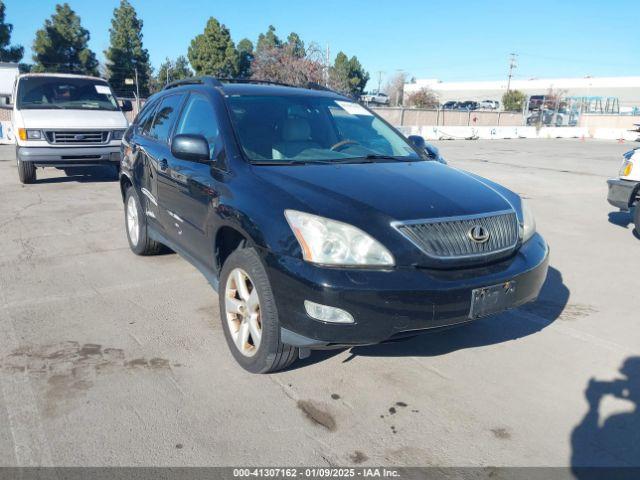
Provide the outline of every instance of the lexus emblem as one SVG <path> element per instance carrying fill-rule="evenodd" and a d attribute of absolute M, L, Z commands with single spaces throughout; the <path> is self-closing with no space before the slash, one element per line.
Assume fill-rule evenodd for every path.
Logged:
<path fill-rule="evenodd" d="M 76 134 L 74 137 L 75 140 L 80 141 L 85 139 L 85 135 L 83 134 Z"/>
<path fill-rule="evenodd" d="M 468 231 L 468 237 L 474 242 L 480 244 L 484 243 L 488 241 L 490 237 L 489 231 L 480 225 L 476 225 Z"/>

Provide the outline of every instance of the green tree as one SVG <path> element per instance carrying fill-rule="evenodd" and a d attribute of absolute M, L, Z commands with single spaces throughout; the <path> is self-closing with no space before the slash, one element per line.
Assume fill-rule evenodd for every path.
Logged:
<path fill-rule="evenodd" d="M 350 59 L 343 52 L 339 52 L 336 57 L 334 64 L 330 72 L 330 81 L 333 88 L 348 94 L 358 97 L 362 94 L 369 79 L 369 75 L 364 69 L 357 58 L 353 55 Z"/>
<path fill-rule="evenodd" d="M 287 38 L 287 46 L 291 51 L 292 55 L 298 58 L 303 58 L 306 52 L 304 43 L 296 32 L 291 32 Z"/>
<path fill-rule="evenodd" d="M 254 59 L 254 49 L 253 44 L 250 40 L 245 38 L 241 40 L 238 44 L 237 48 L 238 52 L 238 76 L 241 78 L 247 78 L 251 77 L 251 66 Z"/>
<path fill-rule="evenodd" d="M 105 52 L 110 84 L 117 93 L 124 96 L 131 96 L 135 89 L 135 85 L 127 85 L 124 80 L 135 78 L 137 72 L 140 95 L 144 97 L 149 94 L 149 85 L 151 74 L 148 51 L 143 47 L 142 38 L 143 21 L 139 19 L 135 10 L 128 0 L 121 0 L 119 6 L 114 9 L 110 31 L 110 48 Z"/>
<path fill-rule="evenodd" d="M 238 72 L 238 53 L 232 40 L 229 31 L 225 25 L 221 24 L 213 17 L 210 17 L 203 33 L 195 37 L 191 42 L 188 52 L 188 57 L 191 64 L 195 71 L 199 75 L 211 75 L 219 77 L 235 77 Z"/>
<path fill-rule="evenodd" d="M 5 7 L 4 2 L 0 0 L 0 61 L 5 62 L 18 62 L 22 59 L 24 51 L 23 46 L 10 46 L 10 42 L 13 25 L 9 23 L 5 23 Z"/>
<path fill-rule="evenodd" d="M 502 100 L 503 107 L 505 111 L 520 111 L 523 109 L 524 103 L 526 99 L 526 95 L 522 92 L 518 90 L 509 90 L 503 95 Z"/>
<path fill-rule="evenodd" d="M 258 55 L 278 47 L 282 46 L 282 42 L 275 32 L 276 28 L 272 25 L 269 25 L 267 32 L 259 35 L 256 46 L 256 54 Z"/>
<path fill-rule="evenodd" d="M 41 72 L 45 71 L 54 72 L 67 72 L 97 75 L 98 71 L 98 62 L 94 53 L 87 47 L 90 36 L 89 32 L 82 27 L 80 17 L 66 4 L 56 4 L 55 12 L 50 19 L 45 20 L 43 28 L 37 31 L 35 40 L 32 48 L 34 52 L 33 59 L 35 63 L 32 71 Z"/>
<path fill-rule="evenodd" d="M 184 56 L 180 56 L 173 60 L 166 58 L 165 60 L 160 66 L 157 74 L 153 82 L 152 90 L 155 92 L 161 90 L 168 83 L 186 78 L 192 77 L 194 74 L 189 65 L 187 58 Z"/>

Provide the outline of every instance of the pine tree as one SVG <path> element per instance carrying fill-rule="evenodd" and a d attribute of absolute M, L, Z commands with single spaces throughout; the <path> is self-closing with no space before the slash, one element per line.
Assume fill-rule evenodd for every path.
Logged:
<path fill-rule="evenodd" d="M 238 73 L 238 53 L 232 40 L 229 31 L 225 25 L 219 23 L 215 18 L 211 17 L 208 21 L 203 33 L 195 37 L 191 42 L 188 52 L 188 58 L 197 75 L 211 75 L 223 78 L 235 77 Z"/>
<path fill-rule="evenodd" d="M 0 0 L 0 61 L 5 62 L 18 62 L 22 59 L 24 51 L 23 46 L 10 46 L 10 41 L 13 25 L 9 23 L 5 23 L 5 7 L 4 2 Z"/>
<path fill-rule="evenodd" d="M 183 56 L 179 56 L 175 61 L 168 58 L 161 64 L 158 70 L 158 74 L 156 75 L 152 89 L 154 91 L 159 91 L 166 85 L 171 82 L 191 77 L 194 75 L 189 65 L 187 58 Z"/>
<path fill-rule="evenodd" d="M 282 44 L 282 42 L 275 32 L 276 28 L 272 25 L 269 25 L 267 32 L 259 35 L 256 46 L 256 55 L 261 54 L 269 50 L 280 47 Z"/>
<path fill-rule="evenodd" d="M 237 47 L 239 59 L 238 62 L 238 76 L 241 78 L 250 78 L 252 73 L 251 66 L 254 59 L 254 49 L 253 44 L 250 40 L 245 38 L 239 42 Z"/>
<path fill-rule="evenodd" d="M 67 72 L 94 75 L 98 75 L 98 62 L 94 53 L 87 47 L 90 36 L 89 32 L 82 27 L 80 17 L 66 4 L 56 4 L 55 12 L 50 19 L 45 20 L 43 28 L 37 31 L 33 47 L 34 54 L 33 59 L 35 63 L 32 71 L 41 72 L 45 71 L 52 72 Z"/>
<path fill-rule="evenodd" d="M 344 52 L 339 52 L 336 57 L 334 64 L 330 71 L 332 87 L 345 93 L 358 97 L 362 94 L 369 79 L 369 75 L 364 69 L 357 58 L 353 55 L 350 60 Z"/>
<path fill-rule="evenodd" d="M 105 52 L 110 84 L 119 95 L 130 96 L 135 89 L 135 85 L 126 85 L 125 78 L 134 79 L 137 73 L 140 96 L 148 96 L 151 70 L 148 51 L 143 47 L 142 38 L 143 21 L 139 19 L 135 10 L 128 0 L 121 0 L 119 6 L 114 11 L 110 31 L 110 48 Z"/>

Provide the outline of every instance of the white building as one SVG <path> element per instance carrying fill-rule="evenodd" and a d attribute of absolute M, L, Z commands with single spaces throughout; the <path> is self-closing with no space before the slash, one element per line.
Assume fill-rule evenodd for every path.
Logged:
<path fill-rule="evenodd" d="M 18 64 L 16 63 L 10 63 L 0 62 L 0 105 L 7 105 L 13 102 L 10 101 L 15 80 L 19 73 Z"/>
<path fill-rule="evenodd" d="M 551 89 L 564 92 L 564 96 L 585 97 L 618 97 L 621 111 L 630 110 L 634 107 L 640 107 L 640 75 L 631 77 L 599 77 L 530 79 L 526 80 L 512 79 L 510 89 L 519 90 L 529 96 L 534 95 L 544 95 Z M 405 84 L 404 88 L 405 96 L 426 87 L 435 91 L 441 103 L 449 101 L 465 101 L 500 100 L 507 89 L 507 79 L 497 81 L 444 82 L 437 79 L 417 79 L 415 83 Z"/>

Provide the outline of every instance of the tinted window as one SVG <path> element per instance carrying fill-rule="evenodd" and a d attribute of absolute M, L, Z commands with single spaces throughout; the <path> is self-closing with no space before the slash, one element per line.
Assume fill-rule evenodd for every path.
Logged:
<path fill-rule="evenodd" d="M 168 143 L 170 131 L 179 112 L 179 109 L 184 96 L 179 94 L 166 96 L 162 99 L 154 117 L 153 123 L 149 131 L 149 137 Z"/>
<path fill-rule="evenodd" d="M 154 102 L 147 103 L 139 114 L 136 118 L 135 122 L 141 132 L 148 132 L 150 127 L 153 120 L 153 115 L 155 112 L 158 105 L 158 101 L 152 101 Z"/>
<path fill-rule="evenodd" d="M 210 158 L 213 158 L 218 137 L 219 131 L 215 111 L 212 105 L 203 95 L 193 94 L 186 103 L 183 113 L 176 130 L 176 134 L 194 134 L 203 136 L 208 140 L 210 151 Z"/>

